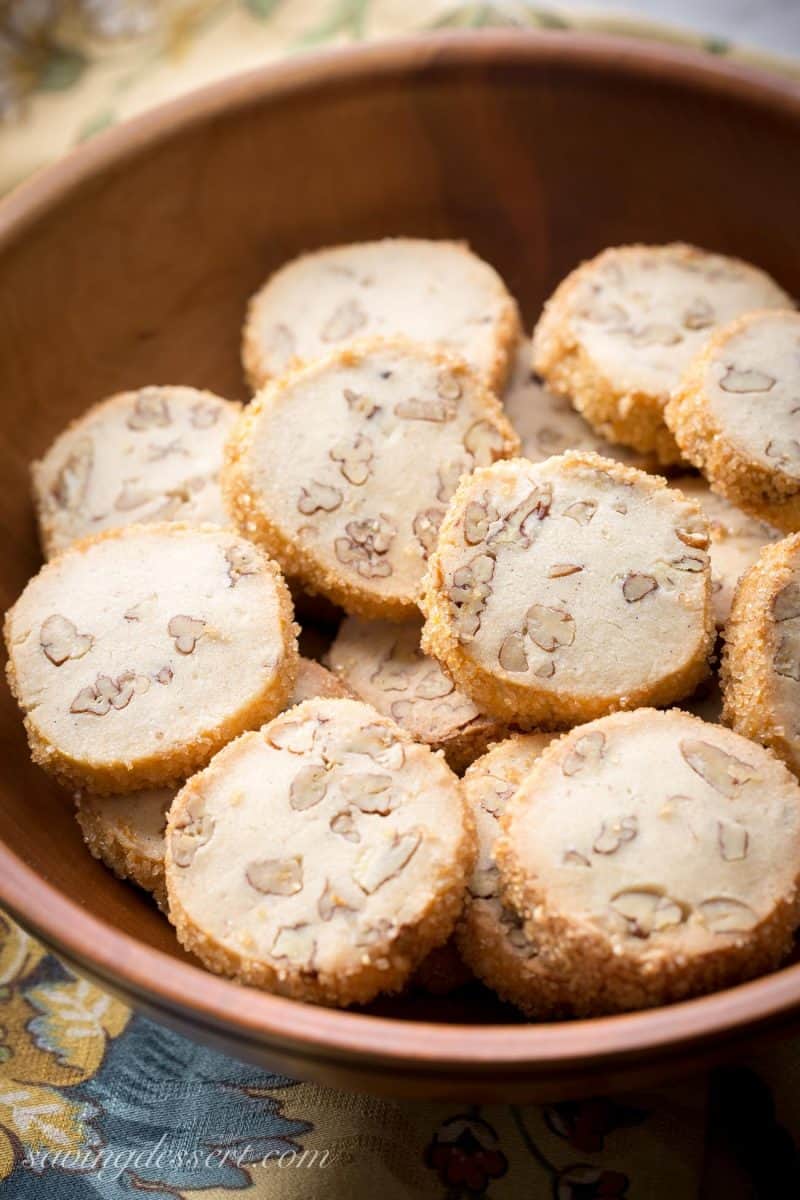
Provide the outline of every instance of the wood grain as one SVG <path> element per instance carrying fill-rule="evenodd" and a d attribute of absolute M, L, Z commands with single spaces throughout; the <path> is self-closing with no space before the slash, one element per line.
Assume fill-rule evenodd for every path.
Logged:
<path fill-rule="evenodd" d="M 684 239 L 753 260 L 800 294 L 800 88 L 683 51 L 607 38 L 496 33 L 440 37 L 322 55 L 223 82 L 109 132 L 22 187 L 0 206 L 0 447 L 3 457 L 1 598 L 9 605 L 39 564 L 28 493 L 28 465 L 67 421 L 106 393 L 146 383 L 188 383 L 243 397 L 237 341 L 246 299 L 269 271 L 302 249 L 389 234 L 463 237 L 498 268 L 519 298 L 530 326 L 550 288 L 580 259 L 618 241 Z M 652 1082 L 729 1052 L 757 1031 L 784 1029 L 800 1009 L 800 966 L 719 995 L 649 1013 L 552 1026 L 524 1025 L 478 988 L 454 1003 L 386 1000 L 370 1014 L 330 1012 L 250 991 L 204 973 L 181 952 L 153 906 L 93 861 L 82 847 L 69 799 L 29 765 L 19 715 L 4 688 L 0 694 L 0 900 L 78 967 L 155 1017 L 228 1051 L 293 1074 L 364 1090 L 473 1098 L 546 1097 Z"/>

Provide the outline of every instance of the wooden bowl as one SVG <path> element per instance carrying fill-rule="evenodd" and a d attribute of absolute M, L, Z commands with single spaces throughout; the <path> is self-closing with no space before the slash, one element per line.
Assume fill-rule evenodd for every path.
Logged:
<path fill-rule="evenodd" d="M 800 87 L 685 51 L 610 38 L 497 32 L 391 43 L 299 60 L 223 82 L 114 129 L 26 184 L 0 206 L 0 423 L 5 479 L 0 507 L 3 544 L 2 601 L 10 605 L 39 563 L 28 491 L 28 464 L 68 420 L 109 392 L 146 383 L 182 382 L 243 395 L 237 345 L 245 301 L 269 270 L 306 248 L 391 234 L 465 238 L 501 271 L 532 324 L 544 297 L 575 262 L 611 243 L 683 239 L 748 258 L 800 293 L 797 199 L 800 194 Z M 20 716 L 4 687 L 0 692 L 4 772 L 0 789 L 0 902 L 75 967 L 157 1019 L 216 1047 L 287 1073 L 366 1091 L 477 1098 L 554 1098 L 653 1081 L 703 1065 L 761 1032 L 788 1029 L 800 1008 L 800 965 L 709 997 L 648 1012 L 565 1024 L 523 1024 L 478 987 L 449 1002 L 404 998 L 383 1002 L 368 1013 L 330 1011 L 260 993 L 207 974 L 178 949 L 171 928 L 148 901 L 92 860 L 82 845 L 69 799 L 29 764 Z"/>

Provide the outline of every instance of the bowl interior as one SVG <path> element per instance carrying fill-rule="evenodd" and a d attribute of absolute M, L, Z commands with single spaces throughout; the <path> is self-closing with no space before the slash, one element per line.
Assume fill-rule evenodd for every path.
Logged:
<path fill-rule="evenodd" d="M 11 603 L 40 562 L 28 494 L 28 466 L 66 422 L 107 393 L 145 383 L 180 382 L 208 387 L 230 397 L 245 397 L 237 344 L 246 300 L 267 273 L 301 250 L 391 234 L 465 238 L 503 274 L 531 326 L 552 286 L 580 259 L 616 242 L 684 240 L 746 257 L 769 271 L 792 293 L 800 293 L 796 203 L 800 190 L 800 100 L 792 91 L 702 63 L 693 56 L 599 39 L 497 36 L 367 50 L 242 78 L 168 107 L 90 144 L 83 153 L 23 188 L 0 212 L 0 431 L 5 485 L 0 494 L 0 526 L 4 544 L 0 585 L 3 607 Z M 0 839 L 42 879 L 114 931 L 129 932 L 142 944 L 184 959 L 166 922 L 146 899 L 95 863 L 83 847 L 68 798 L 29 763 L 19 713 L 2 687 L 0 721 L 4 769 L 0 787 Z M 474 988 L 452 1003 L 391 1000 L 376 1006 L 382 1013 L 480 1022 L 517 1020 L 511 1012 Z"/>

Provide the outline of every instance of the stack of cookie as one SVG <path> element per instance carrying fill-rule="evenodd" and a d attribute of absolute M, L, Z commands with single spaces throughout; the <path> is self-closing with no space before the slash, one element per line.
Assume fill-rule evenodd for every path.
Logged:
<path fill-rule="evenodd" d="M 522 343 L 518 308 L 496 272 L 459 243 L 397 239 L 306 254 L 273 275 L 249 305 L 242 360 L 256 396 L 246 407 L 188 387 L 149 387 L 103 400 L 59 436 L 32 472 L 45 564 L 6 617 L 9 682 L 23 712 L 33 759 L 77 795 L 76 815 L 91 853 L 153 895 L 185 946 L 213 971 L 302 1000 L 347 1006 L 411 985 L 443 990 L 472 973 L 531 1018 L 589 1015 L 665 1003 L 774 969 L 789 952 L 800 909 L 800 541 L 778 535 L 800 529 L 800 319 L 779 286 L 755 267 L 682 245 L 610 249 L 572 273 L 547 304 L 529 345 Z M 671 706 L 707 711 L 719 629 L 724 629 L 724 720 L 738 733 Z M 300 633 L 326 665 L 299 655 Z M 292 596 L 310 623 L 296 625 Z"/>

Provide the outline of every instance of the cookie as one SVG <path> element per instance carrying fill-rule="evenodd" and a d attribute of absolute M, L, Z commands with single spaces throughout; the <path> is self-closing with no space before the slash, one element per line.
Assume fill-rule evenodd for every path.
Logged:
<path fill-rule="evenodd" d="M 205 391 L 176 387 L 149 387 L 114 395 L 89 409 L 58 436 L 41 460 L 32 465 L 33 492 L 44 555 L 49 558 L 79 539 L 109 529 L 134 523 L 175 521 L 229 525 L 219 486 L 224 444 L 243 406 Z"/>
<path fill-rule="evenodd" d="M 6 615 L 7 672 L 11 689 L 23 713 L 33 760 L 66 784 L 97 793 L 117 794 L 178 783 L 238 733 L 267 721 L 283 708 L 296 676 L 296 636 L 288 590 L 277 567 L 249 542 L 226 530 L 177 524 L 153 524 L 112 530 L 79 542 L 42 568 Z"/>
<path fill-rule="evenodd" d="M 400 989 L 428 952 L 448 938 L 460 909 L 474 851 L 473 836 L 457 780 L 442 759 L 360 701 L 314 699 L 228 745 L 181 790 L 170 812 L 167 833 L 166 874 L 170 914 L 181 942 L 211 970 L 292 997 L 338 1005 L 367 1001 L 379 993 Z"/>
<path fill-rule="evenodd" d="M 788 533 L 800 529 L 800 442 L 797 419 L 800 408 L 800 313 L 785 311 L 751 312 L 719 330 L 688 368 L 664 414 L 685 457 L 702 470 L 714 489 L 740 508 Z"/>
<path fill-rule="evenodd" d="M 165 830 L 168 812 L 175 795 L 175 788 L 147 790 L 117 797 L 101 797 L 79 794 L 76 798 L 76 815 L 85 841 L 91 853 L 103 862 L 121 878 L 130 880 L 153 894 L 160 908 L 166 912 L 166 890 L 164 878 Z M 350 694 L 333 674 L 311 659 L 299 658 L 296 682 L 286 707 L 317 697 L 346 697 Z"/>
<path fill-rule="evenodd" d="M 640 710 L 634 713 L 615 714 L 571 731 L 544 751 L 509 802 L 495 852 L 507 898 L 522 918 L 526 935 L 537 945 L 542 975 L 536 982 L 541 1008 L 558 1015 L 588 1016 L 667 1003 L 733 984 L 777 967 L 791 948 L 793 931 L 800 919 L 800 785 L 771 753 L 730 731 L 679 711 Z"/>
<path fill-rule="evenodd" d="M 428 572 L 422 606 L 426 617 L 421 648 L 438 659 L 455 682 L 484 711 L 505 720 L 552 728 L 588 720 L 616 709 L 672 702 L 691 692 L 705 675 L 715 633 L 710 591 L 707 524 L 698 506 L 667 486 L 664 480 L 586 452 L 571 452 L 534 465 L 522 459 L 476 471 L 461 484 L 444 520 Z"/>
<path fill-rule="evenodd" d="M 513 372 L 503 396 L 503 405 L 507 415 L 520 439 L 522 455 L 534 463 L 570 450 L 587 450 L 641 469 L 657 471 L 661 469 L 653 456 L 638 454 L 628 447 L 613 443 L 597 433 L 575 409 L 569 399 L 549 390 L 542 379 L 531 367 L 531 343 L 526 340 L 521 345 Z"/>
<path fill-rule="evenodd" d="M 396 623 L 348 617 L 343 621 L 327 655 L 327 663 L 355 693 L 386 716 L 391 717 L 416 740 L 443 750 L 451 768 L 458 773 L 484 751 L 489 743 L 504 735 L 506 727 L 495 719 L 485 716 L 469 698 L 458 690 L 436 661 L 423 653 L 420 647 L 421 622 Z"/>
<path fill-rule="evenodd" d="M 709 552 L 711 566 L 713 607 L 718 628 L 722 628 L 728 618 L 735 588 L 744 572 L 754 563 L 763 547 L 779 538 L 780 533 L 767 524 L 751 517 L 722 497 L 713 492 L 702 477 L 693 475 L 681 475 L 670 481 L 685 495 L 699 503 L 708 521 L 710 534 Z"/>
<path fill-rule="evenodd" d="M 635 245 L 610 248 L 576 269 L 563 281 L 545 307 L 533 337 L 533 364 L 552 390 L 568 397 L 591 425 L 611 441 L 617 441 L 658 458 L 664 465 L 680 462 L 681 454 L 664 420 L 664 405 L 692 358 L 718 326 L 755 308 L 783 308 L 791 305 L 788 295 L 764 272 L 742 261 L 678 243 L 660 246 Z"/>
<path fill-rule="evenodd" d="M 741 734 L 767 746 L 783 759 L 796 774 L 800 774 L 800 534 L 795 534 L 765 548 L 756 562 L 743 577 L 737 590 L 726 629 L 721 671 L 724 701 L 723 720 Z"/>
<path fill-rule="evenodd" d="M 298 257 L 274 273 L 251 301 L 243 334 L 242 356 L 246 374 L 254 390 L 293 367 L 312 362 L 357 337 L 403 337 L 450 351 L 465 359 L 494 390 L 502 387 L 521 332 L 518 308 L 498 274 L 461 243 L 395 237 L 374 242 L 328 248 Z"/>
<path fill-rule="evenodd" d="M 498 743 L 468 768 L 463 781 L 465 800 L 475 823 L 477 842 L 477 859 L 468 887 L 467 900 L 456 930 L 456 941 L 462 959 L 481 980 L 506 1000 L 514 1004 L 531 1017 L 538 1015 L 537 1000 L 538 954 L 536 946 L 526 935 L 518 914 L 503 901 L 499 876 L 494 859 L 494 846 L 500 831 L 500 819 L 509 801 L 543 751 L 557 735 L 536 733 L 517 735 Z"/>
<path fill-rule="evenodd" d="M 516 452 L 519 443 L 496 398 L 462 362 L 432 350 L 402 342 L 370 342 L 344 349 L 267 387 L 244 412 L 227 448 L 222 480 L 226 502 L 240 529 L 274 555 L 288 574 L 350 612 L 369 617 L 407 618 L 415 615 L 422 574 L 446 506 L 464 472 Z"/>

